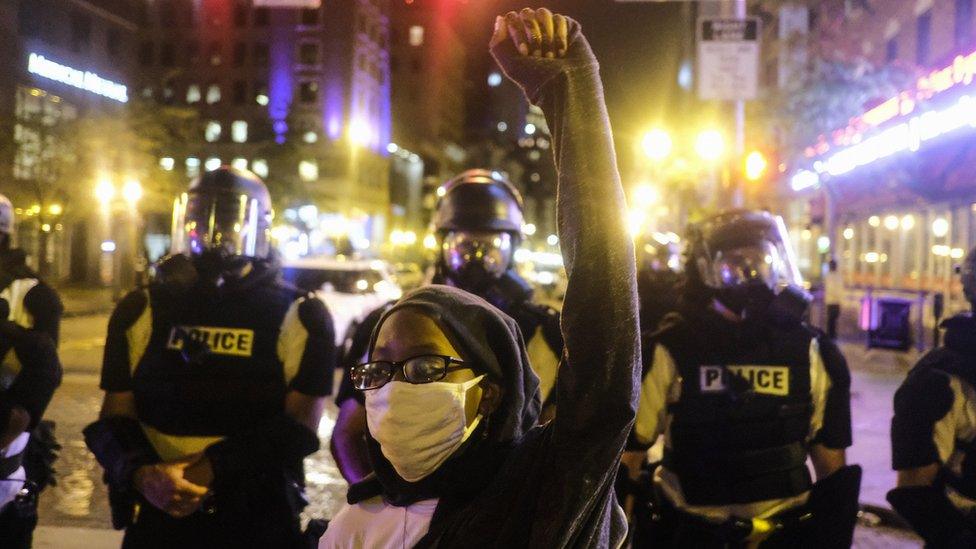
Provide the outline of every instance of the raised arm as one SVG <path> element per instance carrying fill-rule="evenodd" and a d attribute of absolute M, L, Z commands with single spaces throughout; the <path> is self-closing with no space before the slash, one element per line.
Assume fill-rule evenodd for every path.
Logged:
<path fill-rule="evenodd" d="M 565 341 L 564 363 L 557 379 L 557 411 L 553 436 L 557 445 L 586 446 L 586 455 L 578 458 L 594 460 L 593 467 L 616 461 L 634 419 L 639 388 L 640 352 L 633 244 L 625 225 L 626 210 L 597 62 L 577 22 L 544 9 L 526 10 L 497 19 L 491 52 L 506 74 L 521 87 L 530 101 L 543 109 L 553 137 L 553 151 L 558 180 L 557 208 L 559 237 L 569 281 L 562 313 L 562 330 Z"/>

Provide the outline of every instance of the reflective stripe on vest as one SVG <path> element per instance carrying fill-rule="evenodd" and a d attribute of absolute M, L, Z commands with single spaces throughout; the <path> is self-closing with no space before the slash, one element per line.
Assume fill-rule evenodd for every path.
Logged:
<path fill-rule="evenodd" d="M 172 435 L 164 433 L 148 425 L 141 423 L 141 427 L 162 461 L 174 461 L 195 454 L 203 452 L 207 447 L 223 439 L 221 436 L 194 436 Z"/>

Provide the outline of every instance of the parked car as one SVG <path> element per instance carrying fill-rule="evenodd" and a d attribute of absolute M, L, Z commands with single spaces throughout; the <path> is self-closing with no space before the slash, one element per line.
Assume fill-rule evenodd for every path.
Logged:
<path fill-rule="evenodd" d="M 333 317 L 336 335 L 336 344 L 342 346 L 351 328 L 363 320 L 369 313 L 390 301 L 400 299 L 402 291 L 393 278 L 389 265 L 384 261 L 340 260 L 329 258 L 303 258 L 285 262 L 283 272 L 285 280 L 304 290 L 313 292 L 326 303 Z"/>

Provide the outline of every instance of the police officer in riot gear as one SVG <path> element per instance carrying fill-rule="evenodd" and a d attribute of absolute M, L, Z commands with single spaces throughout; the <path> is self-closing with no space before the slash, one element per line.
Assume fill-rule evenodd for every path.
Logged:
<path fill-rule="evenodd" d="M 927 353 L 909 373 L 894 397 L 894 416 L 891 427 L 892 463 L 898 475 L 897 487 L 889 492 L 887 498 L 897 512 L 905 518 L 930 547 L 971 547 L 976 546 L 976 466 L 976 329 L 976 316 L 970 311 L 948 318 L 940 324 L 944 331 L 944 345 Z M 969 252 L 960 269 L 961 280 L 965 297 L 972 304 L 976 304 L 976 248 Z"/>
<path fill-rule="evenodd" d="M 801 320 L 807 302 L 782 220 L 767 213 L 739 210 L 721 214 L 692 227 L 686 269 L 686 299 L 700 306 L 667 317 L 644 351 L 647 364 L 632 442 L 648 447 L 663 433 L 665 454 L 653 480 L 658 503 L 635 509 L 647 530 L 636 533 L 639 546 L 655 544 L 678 547 L 775 546 L 846 547 L 851 543 L 858 504 L 860 467 L 846 466 L 845 450 L 851 443 L 849 371 L 836 346 Z M 805 461 L 811 458 L 818 482 L 813 483 Z"/>
<path fill-rule="evenodd" d="M 223 166 L 196 179 L 175 205 L 172 254 L 158 267 L 156 281 L 127 295 L 118 305 L 109 322 L 101 384 L 106 393 L 100 419 L 84 430 L 87 444 L 105 470 L 116 528 L 126 528 L 124 547 L 236 546 L 297 547 L 303 544 L 298 512 L 304 507 L 302 459 L 318 448 L 317 428 L 324 398 L 330 391 L 335 348 L 332 320 L 323 302 L 280 282 L 280 269 L 269 245 L 271 199 L 262 181 L 251 173 Z"/>
<path fill-rule="evenodd" d="M 681 278 L 679 273 L 680 265 L 680 256 L 677 236 L 672 233 L 663 233 L 656 232 L 641 235 L 635 243 L 638 264 L 637 272 L 638 294 L 640 302 L 640 324 L 642 332 L 655 330 L 659 323 L 667 314 L 679 310 L 678 289 Z"/>
<path fill-rule="evenodd" d="M 553 386 L 563 345 L 559 325 L 559 313 L 553 308 L 534 302 L 532 289 L 526 281 L 515 272 L 514 255 L 520 244 L 523 219 L 522 197 L 514 186 L 496 172 L 474 169 L 463 172 L 443 185 L 432 222 L 440 246 L 431 283 L 455 286 L 482 297 L 516 320 L 525 338 L 531 366 L 540 378 L 540 391 L 544 403 Z M 359 481 L 371 471 L 366 455 L 365 440 L 366 424 L 362 393 L 353 389 L 346 374 L 336 397 L 340 410 L 331 441 L 331 450 L 344 477 L 351 483 Z M 342 361 L 346 370 L 363 362 L 372 332 L 385 307 L 368 315 L 351 337 L 351 343 Z M 552 417 L 556 407 L 544 404 L 543 421 Z"/>
<path fill-rule="evenodd" d="M 57 340 L 63 307 L 55 291 L 42 281 L 25 263 L 26 256 L 23 251 L 12 247 L 14 212 L 11 202 L 0 194 L 0 538 L 6 547 L 30 547 L 34 528 L 37 521 L 37 496 L 42 488 L 53 481 L 51 465 L 56 457 L 56 444 L 53 439 L 53 426 L 48 422 L 41 423 L 41 418 L 61 379 L 61 367 L 57 354 Z"/>

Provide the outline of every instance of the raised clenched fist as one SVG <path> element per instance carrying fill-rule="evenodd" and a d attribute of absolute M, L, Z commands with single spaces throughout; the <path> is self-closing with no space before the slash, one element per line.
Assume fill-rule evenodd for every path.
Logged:
<path fill-rule="evenodd" d="M 510 38 L 520 54 L 526 56 L 553 58 L 565 56 L 568 48 L 569 25 L 566 16 L 555 14 L 545 8 L 536 9 L 525 8 L 518 12 L 511 11 L 504 16 L 496 17 L 494 33 L 490 43 L 492 48 Z"/>

